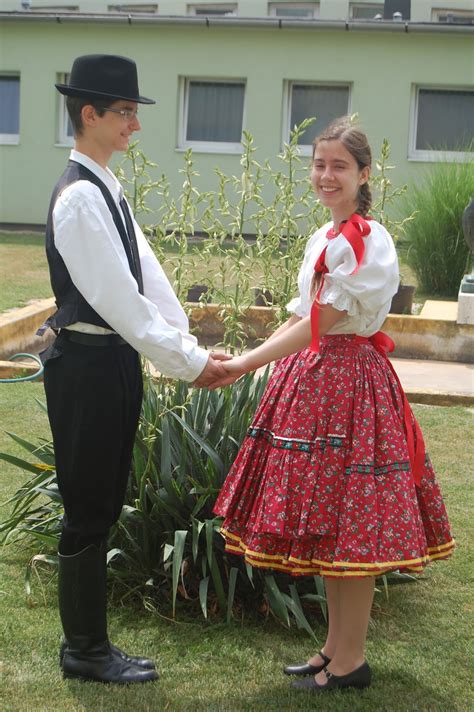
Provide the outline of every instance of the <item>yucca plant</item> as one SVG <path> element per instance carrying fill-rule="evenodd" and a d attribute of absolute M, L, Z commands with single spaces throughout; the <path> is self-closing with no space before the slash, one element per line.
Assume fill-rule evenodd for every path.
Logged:
<path fill-rule="evenodd" d="M 316 607 L 326 616 L 324 586 L 320 577 L 311 577 L 295 583 L 287 576 L 254 571 L 239 557 L 226 555 L 219 531 L 220 519 L 214 516 L 212 510 L 218 492 L 242 441 L 267 381 L 266 373 L 256 379 L 251 373 L 240 380 L 231 388 L 214 392 L 192 389 L 184 382 L 174 383 L 146 376 L 142 413 L 134 450 L 134 465 L 126 500 L 119 520 L 110 535 L 108 561 L 114 595 L 123 600 L 138 598 L 148 607 L 177 616 L 177 609 L 200 610 L 205 618 L 224 617 L 229 621 L 238 609 L 240 615 L 270 612 L 286 625 L 292 621 L 313 636 L 313 632 L 303 609 L 302 601 L 309 607 Z M 55 480 L 54 456 L 51 444 L 45 441 L 34 444 L 10 433 L 13 439 L 31 454 L 28 460 L 1 453 L 0 457 L 33 475 L 9 501 L 13 506 L 11 515 L 0 527 L 0 539 L 4 544 L 21 538 L 34 542 L 37 552 L 31 561 L 27 581 L 37 561 L 54 565 L 62 514 L 62 504 Z"/>

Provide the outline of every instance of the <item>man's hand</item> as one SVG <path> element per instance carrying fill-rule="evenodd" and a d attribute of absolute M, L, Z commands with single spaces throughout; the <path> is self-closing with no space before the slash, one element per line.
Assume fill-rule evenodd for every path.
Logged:
<path fill-rule="evenodd" d="M 209 390 L 214 390 L 233 383 L 245 373 L 246 373 L 253 369 L 248 364 L 245 356 L 238 356 L 226 361 L 223 365 L 226 374 L 224 378 L 221 377 L 208 385 Z"/>
<path fill-rule="evenodd" d="M 220 362 L 228 360 L 232 358 L 230 355 L 222 353 L 211 352 L 205 367 L 198 377 L 193 383 L 192 385 L 199 388 L 202 387 L 208 387 L 213 383 L 225 379 L 229 375 Z"/>

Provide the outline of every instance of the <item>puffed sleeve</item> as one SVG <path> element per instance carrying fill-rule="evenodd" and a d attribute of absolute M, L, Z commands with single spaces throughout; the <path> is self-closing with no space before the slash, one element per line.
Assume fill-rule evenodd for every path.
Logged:
<path fill-rule="evenodd" d="M 306 246 L 304 258 L 298 276 L 298 295 L 291 300 L 286 306 L 287 311 L 302 318 L 308 315 L 311 307 L 311 303 L 310 294 L 316 256 L 323 248 L 326 243 L 326 234 L 330 224 L 326 224 L 315 232 L 309 239 Z"/>
<path fill-rule="evenodd" d="M 365 314 L 374 314 L 391 299 L 398 289 L 399 277 L 397 254 L 391 237 L 385 228 L 375 221 L 370 221 L 371 233 L 364 238 L 365 246 L 365 253 L 358 270 L 354 271 L 356 267 L 356 260 L 352 247 L 342 234 L 329 241 L 326 256 L 326 264 L 328 268 L 320 298 L 321 304 L 330 304 L 336 309 L 347 312 L 350 317 Z"/>

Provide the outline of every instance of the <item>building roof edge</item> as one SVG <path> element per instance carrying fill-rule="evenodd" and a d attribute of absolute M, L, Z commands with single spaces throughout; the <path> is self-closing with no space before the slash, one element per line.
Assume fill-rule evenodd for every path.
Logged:
<path fill-rule="evenodd" d="M 267 17 L 257 18 L 236 16 L 230 17 L 202 16 L 175 16 L 138 13 L 115 13 L 111 14 L 70 12 L 38 12 L 26 11 L 0 11 L 0 21 L 51 22 L 62 24 L 81 22 L 91 23 L 139 25 L 143 24 L 204 26 L 210 28 L 225 27 L 282 29 L 301 29 L 317 31 L 331 30 L 352 31 L 402 32 L 407 33 L 434 33 L 443 32 L 461 34 L 474 34 L 474 25 L 431 22 L 424 23 L 408 21 L 376 20 L 325 20 L 315 19 L 307 20 Z"/>

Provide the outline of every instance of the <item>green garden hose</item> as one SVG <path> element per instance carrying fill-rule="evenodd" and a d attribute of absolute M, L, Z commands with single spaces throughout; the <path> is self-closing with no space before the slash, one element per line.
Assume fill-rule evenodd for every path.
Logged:
<path fill-rule="evenodd" d="M 38 356 L 26 353 L 19 353 L 12 356 L 7 360 L 13 361 L 23 357 L 29 358 L 37 363 L 39 367 L 37 372 L 31 375 L 21 377 L 5 378 L 0 378 L 0 383 L 15 383 L 25 381 L 31 381 L 36 379 L 40 377 L 43 373 L 44 369 L 41 361 Z"/>

